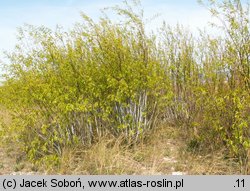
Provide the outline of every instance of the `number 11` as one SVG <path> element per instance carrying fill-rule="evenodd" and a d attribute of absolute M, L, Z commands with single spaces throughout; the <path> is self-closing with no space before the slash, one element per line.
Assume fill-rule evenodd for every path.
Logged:
<path fill-rule="evenodd" d="M 243 187 L 244 189 L 245 184 L 244 179 L 241 180 L 239 179 L 236 180 L 237 186 L 238 187 Z"/>

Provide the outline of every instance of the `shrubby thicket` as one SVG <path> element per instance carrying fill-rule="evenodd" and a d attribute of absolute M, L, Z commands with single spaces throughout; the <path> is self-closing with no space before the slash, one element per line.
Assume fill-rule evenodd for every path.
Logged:
<path fill-rule="evenodd" d="M 123 136 L 128 144 L 135 144 L 142 139 L 144 134 L 157 127 L 158 123 L 170 123 L 184 129 L 187 136 L 187 141 L 190 147 L 212 150 L 223 147 L 227 149 L 229 156 L 238 158 L 243 167 L 247 166 L 250 142 L 250 35 L 249 8 L 239 0 L 226 0 L 220 4 L 210 0 L 208 7 L 213 15 L 221 22 L 216 27 L 221 35 L 212 36 L 202 31 L 199 36 L 193 34 L 181 26 L 171 27 L 166 24 L 162 25 L 157 32 L 149 33 L 145 31 L 143 12 L 136 10 L 138 2 L 131 6 L 125 2 L 125 8 L 117 7 L 111 8 L 121 20 L 116 22 L 109 19 L 105 14 L 96 22 L 86 15 L 82 14 L 83 21 L 66 33 L 59 26 L 55 32 L 43 26 L 39 27 L 26 25 L 18 31 L 19 42 L 14 52 L 8 55 L 11 64 L 7 65 L 6 80 L 1 89 L 1 105 L 5 106 L 12 115 L 12 122 L 10 126 L 3 125 L 2 136 L 4 140 L 12 139 L 20 143 L 30 159 L 35 162 L 40 161 L 57 161 L 65 147 L 73 147 L 77 145 L 90 145 L 97 141 L 104 135 Z"/>

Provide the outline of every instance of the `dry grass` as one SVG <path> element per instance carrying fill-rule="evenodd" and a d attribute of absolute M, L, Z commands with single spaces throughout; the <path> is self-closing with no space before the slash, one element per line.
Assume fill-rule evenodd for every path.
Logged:
<path fill-rule="evenodd" d="M 104 175 L 111 174 L 142 174 L 148 170 L 146 165 L 141 163 L 135 159 L 137 154 L 136 149 L 132 149 L 127 147 L 122 144 L 122 138 L 114 139 L 109 139 L 103 138 L 99 142 L 87 149 L 82 149 L 80 148 L 72 150 L 73 149 L 68 149 L 64 150 L 64 153 L 61 160 L 61 164 L 58 169 L 54 169 L 49 173 L 70 174 L 100 174 Z"/>
<path fill-rule="evenodd" d="M 62 156 L 61 160 L 61 164 L 58 168 L 50 169 L 49 174 L 119 174 L 136 174 L 141 175 L 164 174 L 171 174 L 171 171 L 173 171 L 173 167 L 172 163 L 176 162 L 172 158 L 173 153 L 177 153 L 172 151 L 174 146 L 171 142 L 166 136 L 171 137 L 170 128 L 161 128 L 149 138 L 149 136 L 142 142 L 136 146 L 130 147 L 125 145 L 122 137 L 117 139 L 108 137 L 103 137 L 100 141 L 89 148 L 85 148 L 65 149 Z"/>
<path fill-rule="evenodd" d="M 49 174 L 84 174 L 99 175 L 97 174 L 108 175 L 134 174 L 141 175 L 151 175 L 170 174 L 175 171 L 180 171 L 186 174 L 192 174 L 196 175 L 201 174 L 242 174 L 241 171 L 240 166 L 234 159 L 225 159 L 224 151 L 221 150 L 210 153 L 199 151 L 191 152 L 188 148 L 181 128 L 175 128 L 164 125 L 160 125 L 160 127 L 149 134 L 146 137 L 141 143 L 133 147 L 126 146 L 122 137 L 118 138 L 107 136 L 103 137 L 95 144 L 90 147 L 77 147 L 64 149 L 60 166 L 48 168 L 42 167 L 40 173 Z M 36 166 L 34 166 L 27 162 L 25 157 L 15 149 L 19 147 L 11 145 L 11 147 L 7 147 L 7 149 L 0 149 L 0 158 L 2 162 L 0 164 L 0 170 L 5 174 L 11 173 L 11 171 L 29 172 L 38 170 Z M 5 109 L 0 109 L 0 116 L 4 124 L 9 124 L 11 119 L 8 113 Z M 3 154 L 3 150 L 7 151 L 7 154 Z"/>
<path fill-rule="evenodd" d="M 103 138 L 97 143 L 89 148 L 85 148 L 65 149 L 61 160 L 61 164 L 59 168 L 50 169 L 49 174 L 91 174 L 95 175 L 99 174 L 106 175 L 130 174 L 147 175 L 151 175 L 170 174 L 175 171 L 180 171 L 186 174 L 191 174 L 196 175 L 201 174 L 205 175 L 216 174 L 241 174 L 240 167 L 236 161 L 232 159 L 225 159 L 222 150 L 214 152 L 212 154 L 192 152 L 188 151 L 187 147 L 182 137 L 180 130 L 178 129 L 166 126 L 162 126 L 153 133 L 142 142 L 135 147 L 131 148 L 127 146 L 124 146 L 122 138 Z"/>
<path fill-rule="evenodd" d="M 179 163 L 180 167 L 179 168 L 189 172 L 189 174 L 194 175 L 225 175 L 242 174 L 241 171 L 239 163 L 237 163 L 236 159 L 225 159 L 225 155 L 223 154 L 223 150 L 217 152 L 212 154 L 202 153 L 201 154 L 195 153 L 191 153 L 184 150 L 184 151 L 180 152 L 180 158 L 179 156 L 180 161 Z"/>

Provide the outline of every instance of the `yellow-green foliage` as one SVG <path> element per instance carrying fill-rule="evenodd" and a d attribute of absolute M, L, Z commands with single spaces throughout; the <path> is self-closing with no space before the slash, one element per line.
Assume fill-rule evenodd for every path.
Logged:
<path fill-rule="evenodd" d="M 19 30 L 19 37 L 20 43 L 16 48 L 15 52 L 9 55 L 11 63 L 8 72 L 8 78 L 3 87 L 3 102 L 13 113 L 13 119 L 12 129 L 18 135 L 17 139 L 23 143 L 30 159 L 35 161 L 48 155 L 54 155 L 58 156 L 62 154 L 62 147 L 83 143 L 87 146 L 107 132 L 116 135 L 125 134 L 127 141 L 133 143 L 137 142 L 145 131 L 154 127 L 160 107 L 167 102 L 165 94 L 168 90 L 167 81 L 159 61 L 155 37 L 147 37 L 141 16 L 130 11 L 129 5 L 126 9 L 114 8 L 117 13 L 126 19 L 122 22 L 117 24 L 105 17 L 101 18 L 99 22 L 95 23 L 87 16 L 82 13 L 83 23 L 77 25 L 70 32 L 63 32 L 59 28 L 54 32 L 44 27 L 36 27 L 27 25 Z"/>
<path fill-rule="evenodd" d="M 5 134 L 13 135 L 18 142 L 22 144 L 30 159 L 34 161 L 44 160 L 57 162 L 56 158 L 61 155 L 64 147 L 68 148 L 80 144 L 89 145 L 96 141 L 105 134 L 109 133 L 115 136 L 124 135 L 127 143 L 135 143 L 140 140 L 145 132 L 157 126 L 157 122 L 165 121 L 183 127 L 186 133 L 191 147 L 200 147 L 207 148 L 226 147 L 234 157 L 238 157 L 242 164 L 246 166 L 248 158 L 247 153 L 250 146 L 250 120 L 249 116 L 250 106 L 250 70 L 249 11 L 247 7 L 238 0 L 217 3 L 211 0 L 208 6 L 211 12 L 222 24 L 216 27 L 224 35 L 212 36 L 203 32 L 195 36 L 182 26 L 171 27 L 164 23 L 157 33 L 150 33 L 145 32 L 143 13 L 134 11 L 134 7 L 125 2 L 125 8 L 117 7 L 112 9 L 120 19 L 119 22 L 113 22 L 104 14 L 97 23 L 82 13 L 82 23 L 77 23 L 72 30 L 66 32 L 59 28 L 53 31 L 45 27 L 36 27 L 27 25 L 20 29 L 18 37 L 19 43 L 13 53 L 8 55 L 11 64 L 7 66 L 6 80 L 1 89 L 1 104 L 6 106 L 12 115 L 12 124 L 5 129 Z"/>

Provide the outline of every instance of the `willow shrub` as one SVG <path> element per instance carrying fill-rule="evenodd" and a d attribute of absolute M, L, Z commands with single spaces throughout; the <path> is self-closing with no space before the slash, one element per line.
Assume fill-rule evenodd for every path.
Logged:
<path fill-rule="evenodd" d="M 189 125 L 198 111 L 196 103 L 197 98 L 196 94 L 196 90 L 200 83 L 199 76 L 201 73 L 201 66 L 198 65 L 196 61 L 196 53 L 197 49 L 195 39 L 191 33 L 182 26 L 178 25 L 175 27 L 171 27 L 164 24 L 160 31 L 160 35 L 161 40 L 160 44 L 161 50 L 159 51 L 163 58 L 161 65 L 162 65 L 166 75 L 171 79 L 171 91 L 173 94 L 171 103 L 167 105 L 165 112 L 166 118 L 174 124 L 178 126 L 183 126 L 187 129 Z"/>
<path fill-rule="evenodd" d="M 249 88 L 250 72 L 249 47 L 250 49 L 249 32 L 249 7 L 239 0 L 231 1 L 225 1 L 216 3 L 215 1 L 211 1 L 208 7 L 215 18 L 217 18 L 220 24 L 215 25 L 223 36 L 212 37 L 208 35 L 202 36 L 198 51 L 197 62 L 201 67 L 201 76 L 199 85 L 195 88 L 198 90 L 197 102 L 199 106 L 199 112 L 192 122 L 191 127 L 199 131 L 196 139 L 201 143 L 205 143 L 206 147 L 214 148 L 226 146 L 231 156 L 238 158 L 243 167 L 242 172 L 246 173 L 249 159 L 250 137 L 249 126 L 250 128 L 249 111 L 250 107 L 249 103 L 250 93 Z"/>
<path fill-rule="evenodd" d="M 178 126 L 184 127 L 187 137 L 187 141 L 191 147 L 209 148 L 211 150 L 222 147 L 227 149 L 232 156 L 238 158 L 243 168 L 247 166 L 248 157 L 247 153 L 250 147 L 249 115 L 250 107 L 250 73 L 249 52 L 250 48 L 249 37 L 249 9 L 238 0 L 226 0 L 217 3 L 211 0 L 208 6 L 211 12 L 221 23 L 217 28 L 223 35 L 211 36 L 204 32 L 199 36 L 195 36 L 180 26 L 174 28 L 163 24 L 158 33 L 146 34 L 142 11 L 134 11 L 134 7 L 125 3 L 125 8 L 116 7 L 112 9 L 116 14 L 118 21 L 113 22 L 104 14 L 97 23 L 82 13 L 83 21 L 66 33 L 59 27 L 55 32 L 45 27 L 36 27 L 28 25 L 20 29 L 18 38 L 20 42 L 13 53 L 8 55 L 11 63 L 7 67 L 6 80 L 1 89 L 1 104 L 8 108 L 12 115 L 12 125 L 4 128 L 6 138 L 20 142 L 31 160 L 36 161 L 43 159 L 49 163 L 56 160 L 62 153 L 64 147 L 74 146 L 78 144 L 89 145 L 100 139 L 105 133 L 114 136 L 123 135 L 128 143 L 135 143 L 141 139 L 145 132 L 156 127 L 158 122 L 164 119 Z"/>
<path fill-rule="evenodd" d="M 27 25 L 20 29 L 18 37 L 19 43 L 13 53 L 8 55 L 11 63 L 8 67 L 7 79 L 2 90 L 2 103 L 6 105 L 12 113 L 13 121 L 11 128 L 5 133 L 15 135 L 16 140 L 20 142 L 32 161 L 44 161 L 50 164 L 60 156 L 65 146 L 69 147 L 78 144 L 90 145 L 97 140 L 104 134 L 109 133 L 115 136 L 124 135 L 128 143 L 135 143 L 143 136 L 144 132 L 155 127 L 161 106 L 166 103 L 168 98 L 167 94 L 168 80 L 164 74 L 159 61 L 155 37 L 146 35 L 142 16 L 130 11 L 133 9 L 127 5 L 127 9 L 115 8 L 117 15 L 121 16 L 121 23 L 114 23 L 105 16 L 97 22 L 92 21 L 88 16 L 82 14 L 83 22 L 76 24 L 73 30 L 66 32 L 59 28 L 54 32 L 46 27 L 36 27 Z"/>
<path fill-rule="evenodd" d="M 226 148 L 229 152 L 231 156 L 238 158 L 243 167 L 247 166 L 248 157 L 247 153 L 250 147 L 249 114 L 249 85 L 250 73 L 249 48 L 250 44 L 249 39 L 249 7 L 238 0 L 232 1 L 227 0 L 217 3 L 211 0 L 208 8 L 214 17 L 219 21 L 216 26 L 218 34 L 213 36 L 201 31 L 200 36 L 194 37 L 191 33 L 178 26 L 175 28 L 164 25 L 160 31 L 160 49 L 159 53 L 162 57 L 161 63 L 167 76 L 171 79 L 171 90 L 173 94 L 172 102 L 165 109 L 165 117 L 175 125 L 184 127 L 185 133 L 190 147 L 199 148 L 202 150 L 211 149 Z"/>

